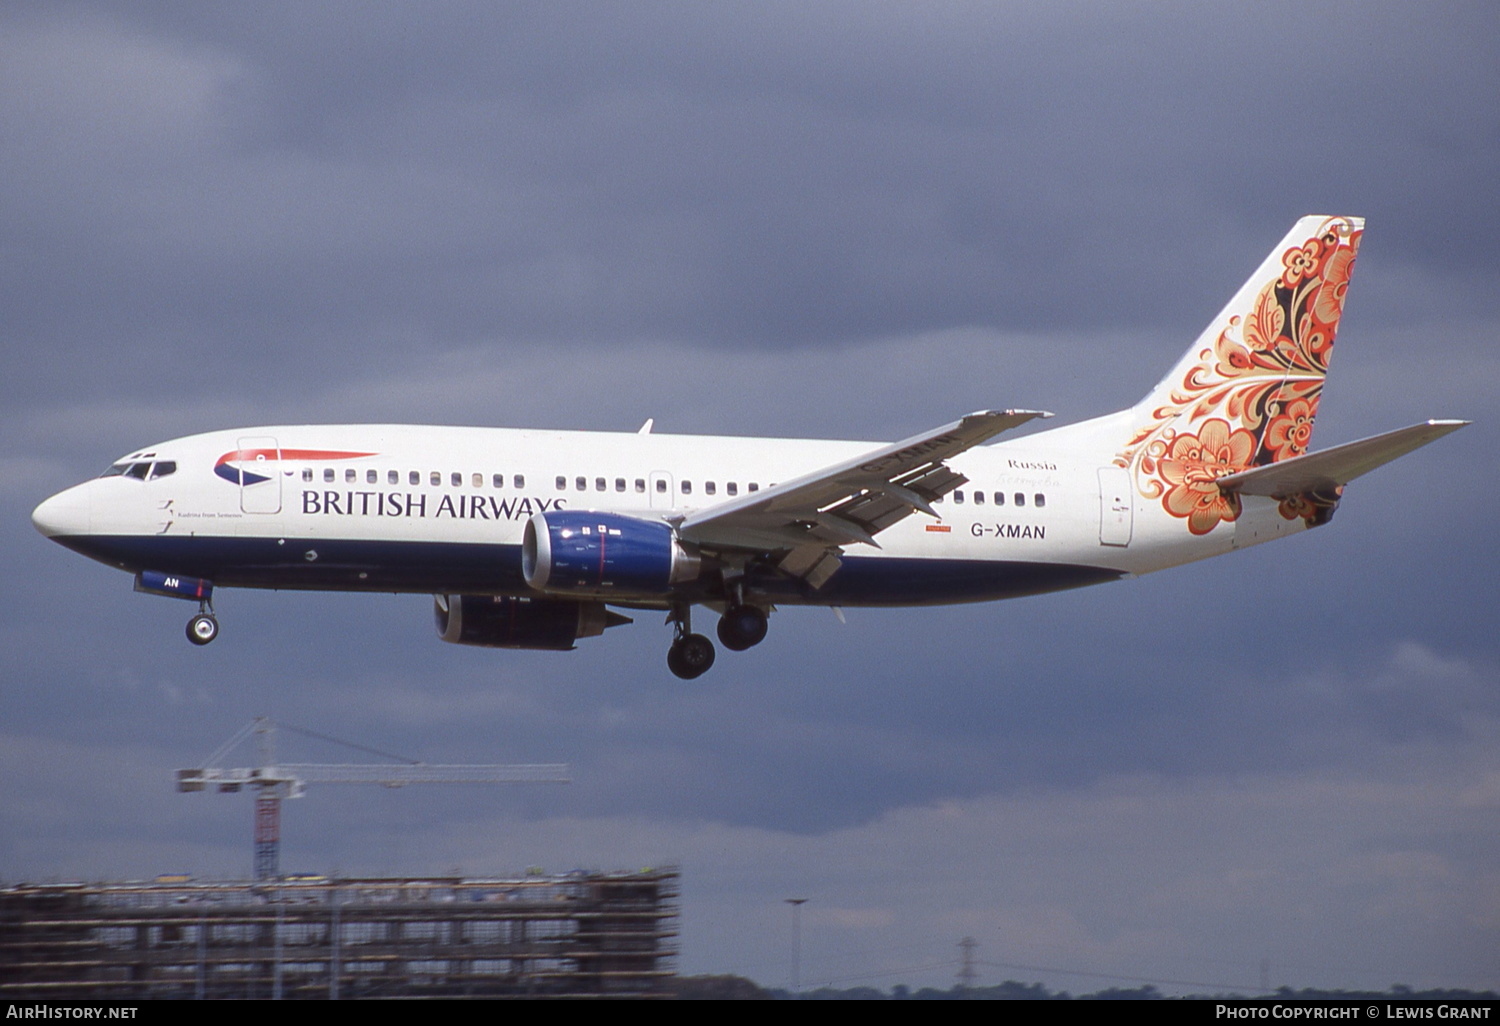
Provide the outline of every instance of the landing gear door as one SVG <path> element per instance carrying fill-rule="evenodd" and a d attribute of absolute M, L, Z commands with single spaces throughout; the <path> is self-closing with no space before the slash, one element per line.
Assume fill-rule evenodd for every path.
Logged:
<path fill-rule="evenodd" d="M 240 485 L 240 505 L 243 512 L 251 514 L 275 514 L 281 511 L 281 495 L 280 450 L 276 438 L 266 436 L 252 436 L 238 439 L 236 458 L 237 477 Z"/>
<path fill-rule="evenodd" d="M 1125 547 L 1129 545 L 1133 531 L 1133 503 L 1129 470 L 1118 467 L 1105 467 L 1098 470 L 1100 505 L 1100 544 L 1110 546 Z"/>

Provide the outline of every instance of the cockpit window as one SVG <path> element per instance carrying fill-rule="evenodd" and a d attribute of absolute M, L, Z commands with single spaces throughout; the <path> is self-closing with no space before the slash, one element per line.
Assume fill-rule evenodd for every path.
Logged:
<path fill-rule="evenodd" d="M 175 461 L 158 461 L 153 464 L 150 460 L 137 461 L 127 460 L 111 465 L 100 477 L 124 476 L 140 480 L 153 480 L 175 473 L 177 466 Z"/>

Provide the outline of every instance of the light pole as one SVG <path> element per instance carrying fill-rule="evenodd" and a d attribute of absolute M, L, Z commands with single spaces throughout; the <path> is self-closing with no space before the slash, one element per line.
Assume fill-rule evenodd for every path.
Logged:
<path fill-rule="evenodd" d="M 800 907 L 810 899 L 804 898 L 789 898 L 783 900 L 792 907 L 792 956 L 791 971 L 792 991 L 794 996 L 800 996 Z"/>

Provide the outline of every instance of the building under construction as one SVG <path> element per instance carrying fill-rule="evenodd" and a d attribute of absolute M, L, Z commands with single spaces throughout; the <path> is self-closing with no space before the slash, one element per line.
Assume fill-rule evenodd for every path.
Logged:
<path fill-rule="evenodd" d="M 629 873 L 585 873 L 505 879 L 299 879 L 245 883 L 206 883 L 162 878 L 152 883 L 22 885 L 0 888 L 0 998 L 34 999 L 516 997 L 665 997 L 675 968 L 678 874 L 673 868 Z"/>

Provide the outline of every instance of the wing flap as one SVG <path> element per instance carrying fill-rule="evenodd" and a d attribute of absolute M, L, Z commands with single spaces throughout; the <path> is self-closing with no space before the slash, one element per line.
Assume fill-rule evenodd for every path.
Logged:
<path fill-rule="evenodd" d="M 1216 481 L 1221 491 L 1273 497 L 1279 499 L 1344 485 L 1356 478 L 1465 426 L 1470 422 L 1457 420 L 1431 420 L 1420 424 L 1222 477 Z"/>
<path fill-rule="evenodd" d="M 918 510 L 936 517 L 931 504 L 967 480 L 942 463 L 1012 427 L 1050 414 L 1035 410 L 978 411 L 949 424 L 756 493 L 749 494 L 691 515 L 679 525 L 679 536 L 687 542 L 708 548 L 771 552 L 807 549 L 807 556 L 849 544 L 876 545 L 874 536 Z M 800 556 L 791 565 L 812 568 L 821 564 Z"/>

